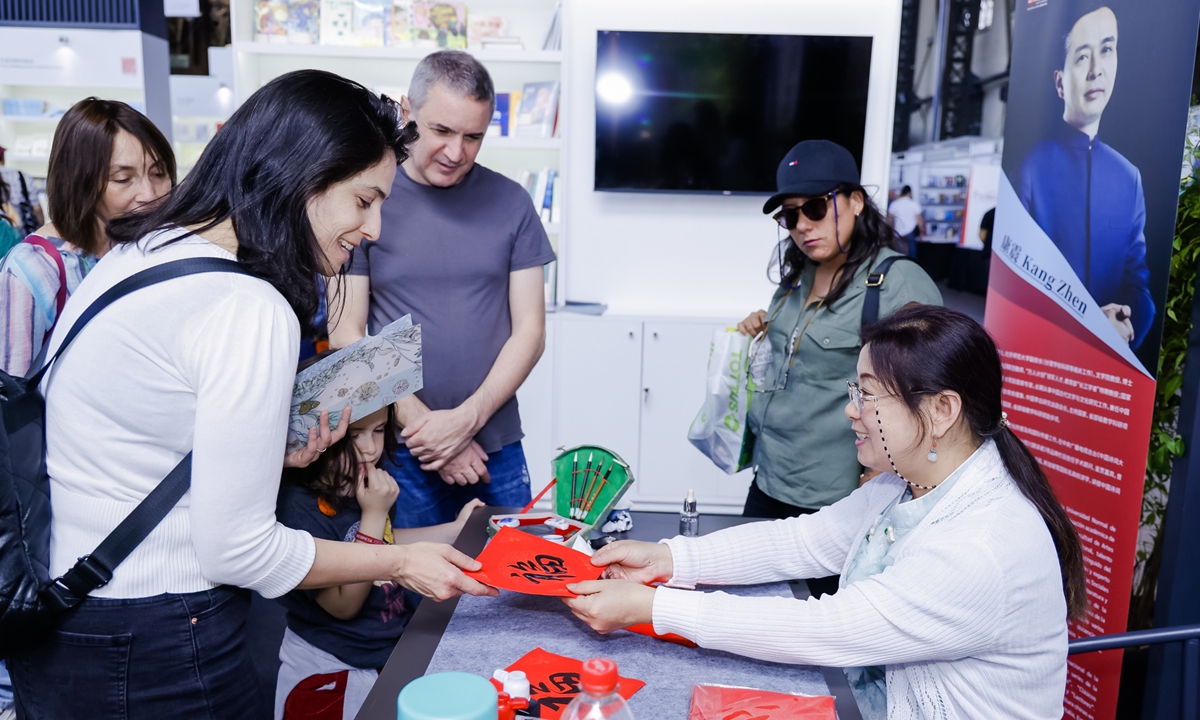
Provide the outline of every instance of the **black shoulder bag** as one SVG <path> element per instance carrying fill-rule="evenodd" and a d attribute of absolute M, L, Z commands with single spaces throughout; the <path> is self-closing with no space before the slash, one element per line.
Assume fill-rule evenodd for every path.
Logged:
<path fill-rule="evenodd" d="M 895 261 L 903 261 L 916 262 L 915 260 L 906 256 L 897 255 L 886 258 L 879 263 L 868 275 L 866 281 L 867 290 L 864 299 L 861 319 L 860 334 L 879 320 L 880 290 L 883 285 L 887 273 Z"/>
<path fill-rule="evenodd" d="M 108 583 L 115 568 L 145 539 L 190 487 L 191 452 L 185 457 L 91 554 L 82 557 L 65 575 L 51 581 L 48 574 L 51 516 L 49 479 L 46 466 L 45 403 L 38 386 L 48 369 L 96 314 L 127 294 L 177 277 L 212 272 L 251 274 L 235 261 L 217 258 L 192 258 L 170 262 L 139 272 L 108 289 L 87 308 L 71 328 L 58 350 L 41 369 L 24 378 L 15 378 L 0 371 L 0 658 L 31 648 L 49 631 L 55 616 L 77 605 L 92 591 Z"/>

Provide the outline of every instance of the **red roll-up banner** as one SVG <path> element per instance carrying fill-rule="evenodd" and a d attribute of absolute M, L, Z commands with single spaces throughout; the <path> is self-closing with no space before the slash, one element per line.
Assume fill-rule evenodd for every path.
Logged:
<path fill-rule="evenodd" d="M 1080 534 L 1088 577 L 1089 614 L 1070 624 L 1071 638 L 1125 631 L 1138 535 L 1157 367 L 1200 8 L 1199 0 L 1027 0 L 1018 2 L 1015 14 L 1002 176 L 998 194 L 985 324 L 1001 349 L 1004 367 L 1004 404 L 1011 426 L 1038 458 Z M 1122 657 L 1119 650 L 1069 658 L 1065 718 L 1115 718 Z"/>

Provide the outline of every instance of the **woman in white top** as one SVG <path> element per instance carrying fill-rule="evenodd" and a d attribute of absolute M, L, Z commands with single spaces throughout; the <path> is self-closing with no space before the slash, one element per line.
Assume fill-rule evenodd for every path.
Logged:
<path fill-rule="evenodd" d="M 11 664 L 19 703 L 27 718 L 247 718 L 270 717 L 244 642 L 248 588 L 273 598 L 295 588 L 313 589 L 365 581 L 393 581 L 437 600 L 467 593 L 496 594 L 461 573 L 479 564 L 445 545 L 425 543 L 397 546 L 324 541 L 277 523 L 274 515 L 302 325 L 310 327 L 318 306 L 317 275 L 336 275 L 354 247 L 379 235 L 380 208 L 415 132 L 400 127 L 395 104 L 342 77 L 317 71 L 300 71 L 277 78 L 252 95 L 215 136 L 187 178 L 157 206 L 108 223 L 112 250 L 71 296 L 51 341 L 52 354 L 84 309 L 105 290 L 141 270 L 184 257 L 234 258 L 254 274 L 210 273 L 179 278 L 134 292 L 100 313 L 67 349 L 44 382 L 52 511 L 50 577 L 59 576 L 99 543 L 190 450 L 194 452 L 190 491 L 98 590 L 62 617 L 50 639 Z M 335 434 L 326 429 L 286 460 L 303 465 L 344 433 L 345 421 Z"/>
<path fill-rule="evenodd" d="M 1032 454 L 1011 430 L 1001 409 L 1001 364 L 995 344 L 982 328 L 967 316 L 936 306 L 905 307 L 867 330 L 846 409 L 861 464 L 882 473 L 846 498 L 814 515 L 745 525 L 693 539 L 678 537 L 659 544 L 618 542 L 597 552 L 592 562 L 608 566 L 605 579 L 571 586 L 580 596 L 565 601 L 579 617 L 600 632 L 652 621 L 657 633 L 679 633 L 703 646 L 774 661 L 843 667 L 865 718 L 1062 718 L 1066 675 L 1067 621 L 1087 612 L 1082 553 L 1076 532 Z M 839 574 L 841 590 L 818 599 L 748 598 L 686 590 L 697 584 L 747 584 Z"/>

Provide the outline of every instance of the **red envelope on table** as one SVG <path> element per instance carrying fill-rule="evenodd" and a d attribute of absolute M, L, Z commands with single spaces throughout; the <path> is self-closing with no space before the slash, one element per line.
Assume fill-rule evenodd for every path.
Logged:
<path fill-rule="evenodd" d="M 548 652 L 537 647 L 506 668 L 510 672 L 516 670 L 525 672 L 530 682 L 531 702 L 536 703 L 540 710 L 539 719 L 557 720 L 570 702 L 581 692 L 580 683 L 582 661 Z M 646 684 L 641 680 L 618 676 L 618 694 L 627 700 Z"/>
<path fill-rule="evenodd" d="M 483 566 L 479 571 L 464 573 L 480 582 L 496 588 L 527 594 L 571 597 L 575 595 L 566 589 L 566 585 L 599 578 L 604 569 L 592 565 L 590 557 L 578 551 L 515 529 L 502 527 L 477 558 Z"/>
<path fill-rule="evenodd" d="M 713 685 L 695 685 L 688 720 L 836 720 L 835 699 L 830 696 L 813 696 L 766 691 L 748 688 Z"/>

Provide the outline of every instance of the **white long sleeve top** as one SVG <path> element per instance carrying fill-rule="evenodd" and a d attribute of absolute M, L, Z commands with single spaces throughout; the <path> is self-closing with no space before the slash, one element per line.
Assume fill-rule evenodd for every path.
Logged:
<path fill-rule="evenodd" d="M 653 622 L 656 633 L 679 633 L 702 646 L 777 662 L 843 666 L 886 665 L 888 720 L 916 718 L 1009 718 L 1048 720 L 1062 718 L 1066 676 L 1067 614 L 1058 560 L 1051 535 L 1036 508 L 1024 497 L 1006 470 L 993 441 L 988 441 L 957 483 L 909 535 L 893 566 L 820 599 L 748 598 L 659 586 L 654 593 Z M 739 526 L 698 538 L 668 539 L 675 567 L 671 585 L 689 587 L 699 584 L 749 584 L 843 573 L 875 520 L 905 488 L 904 482 L 890 473 L 877 477 L 841 501 L 809 516 Z"/>
<path fill-rule="evenodd" d="M 299 342 L 299 323 L 289 304 L 270 284 L 258 278 L 230 273 L 206 273 L 170 280 L 132 293 L 99 313 L 68 347 L 41 385 L 47 401 L 47 458 L 51 484 L 51 574 L 56 577 L 96 547 L 190 450 L 193 454 L 191 490 L 116 570 L 110 583 L 91 594 L 98 597 L 127 598 L 199 591 L 223 584 L 252 588 L 271 598 L 294 588 L 311 568 L 316 550 L 311 534 L 281 526 L 274 518 Z M 202 238 L 188 238 L 147 253 L 146 248 L 182 234 L 179 230 L 111 250 L 73 293 L 51 338 L 52 354 L 81 313 L 103 292 L 135 272 L 172 260 L 194 257 L 235 258 Z"/>

